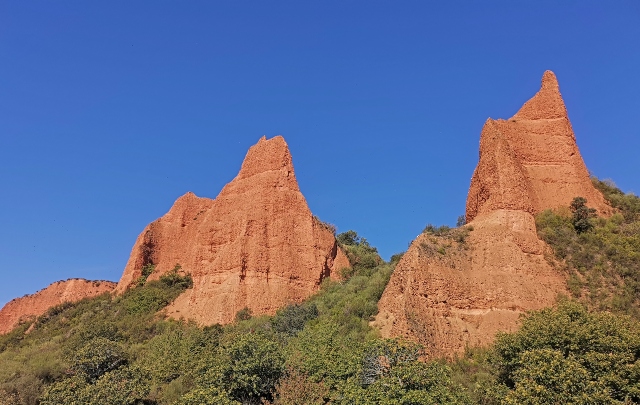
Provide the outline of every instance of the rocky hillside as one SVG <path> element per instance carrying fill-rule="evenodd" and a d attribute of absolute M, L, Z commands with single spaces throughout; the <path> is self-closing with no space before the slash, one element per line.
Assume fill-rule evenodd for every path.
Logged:
<path fill-rule="evenodd" d="M 43 314 L 50 308 L 61 304 L 65 302 L 76 302 L 82 299 L 96 296 L 106 292 L 110 292 L 116 287 L 116 283 L 105 281 L 91 281 L 83 279 L 68 279 L 70 280 L 56 282 L 41 290 L 33 294 L 14 299 L 5 305 L 0 311 L 0 335 L 10 331 L 21 322 L 34 318 Z"/>
<path fill-rule="evenodd" d="M 318 290 L 323 279 L 336 276 L 341 267 L 350 267 L 347 258 L 338 246 L 332 229 L 313 216 L 297 184 L 290 152 L 284 139 L 278 136 L 268 140 L 264 137 L 248 151 L 239 173 L 235 179 L 225 186 L 216 199 L 201 198 L 189 193 L 179 198 L 167 214 L 150 224 L 138 237 L 116 291 L 121 293 L 138 282 L 146 265 L 154 265 L 154 271 L 147 279 L 154 280 L 172 270 L 176 264 L 193 277 L 193 287 L 177 298 L 166 310 L 169 315 L 176 318 L 192 319 L 203 325 L 231 323 L 238 311 L 247 308 L 254 314 L 273 314 L 279 308 L 293 302 L 300 302 Z"/>
<path fill-rule="evenodd" d="M 534 215 L 546 209 L 569 206 L 574 197 L 583 195 L 602 216 L 613 212 L 600 192 L 594 188 L 578 149 L 555 76 L 548 70 L 543 76 L 541 90 L 509 120 L 488 120 L 481 133 L 479 162 L 472 179 L 467 201 L 467 227 L 451 231 L 428 229 L 414 241 L 398 265 L 379 304 L 380 311 L 374 323 L 385 337 L 405 337 L 424 344 L 430 356 L 449 356 L 463 352 L 467 346 L 480 346 L 492 343 L 497 331 L 513 331 L 518 328 L 520 315 L 527 311 L 539 309 L 553 305 L 559 293 L 566 293 L 566 277 L 545 259 L 546 244 L 537 237 Z"/>

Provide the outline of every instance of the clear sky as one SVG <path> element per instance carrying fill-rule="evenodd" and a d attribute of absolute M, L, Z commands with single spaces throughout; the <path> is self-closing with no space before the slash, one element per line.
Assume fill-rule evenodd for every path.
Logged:
<path fill-rule="evenodd" d="M 612 179 L 625 191 L 640 193 L 639 163 L 640 139 L 640 1 L 252 1 L 12 1 L 0 2 L 0 304 L 66 277 L 118 280 L 136 238 L 146 225 L 166 212 L 176 198 L 188 191 L 212 198 L 236 175 L 247 149 L 262 136 L 283 135 L 290 146 L 300 187 L 313 213 L 343 231 L 354 229 L 376 246 L 385 258 L 404 249 L 427 223 L 453 225 L 464 209 L 469 182 L 477 161 L 480 130 L 486 118 L 508 118 L 538 90 L 543 71 L 551 68 L 557 75 L 582 154 L 590 171 L 599 177 Z"/>

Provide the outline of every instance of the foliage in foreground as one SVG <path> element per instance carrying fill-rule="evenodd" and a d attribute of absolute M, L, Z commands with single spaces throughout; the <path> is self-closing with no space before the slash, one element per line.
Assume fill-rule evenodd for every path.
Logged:
<path fill-rule="evenodd" d="M 338 235 L 353 267 L 343 272 L 341 281 L 326 280 L 319 293 L 303 303 L 290 305 L 271 317 L 252 317 L 249 311 L 242 311 L 233 325 L 200 328 L 191 323 L 164 319 L 157 313 L 186 288 L 191 287 L 191 280 L 180 275 L 179 268 L 157 281 L 146 281 L 154 269 L 150 266 L 134 288 L 116 299 L 107 295 L 52 309 L 38 320 L 29 334 L 23 334 L 27 324 L 0 339 L 0 391 L 11 404 L 228 404 L 293 404 L 414 403 L 418 404 L 465 403 L 465 394 L 449 379 L 450 369 L 444 364 L 418 362 L 418 348 L 398 341 L 379 340 L 368 324 L 377 311 L 377 303 L 391 275 L 393 264 L 384 262 L 373 247 L 354 232 Z"/>
<path fill-rule="evenodd" d="M 386 264 L 368 242 L 352 231 L 337 236 L 352 264 L 339 281 L 326 280 L 319 293 L 302 303 L 289 305 L 272 316 L 251 316 L 250 311 L 240 311 L 235 324 L 202 328 L 191 323 L 162 319 L 157 312 L 192 284 L 177 273 L 157 281 L 141 280 L 138 287 L 115 299 L 107 295 L 57 307 L 38 319 L 26 336 L 27 323 L 0 339 L 0 405 L 34 404 L 172 404 L 177 405 L 216 404 L 226 405 L 253 404 L 295 405 L 348 404 L 413 405 L 428 404 L 619 404 L 640 402 L 640 325 L 632 317 L 607 313 L 591 313 L 583 305 L 566 300 L 555 307 L 526 315 L 519 332 L 500 335 L 492 347 L 474 350 L 455 361 L 421 361 L 421 346 L 399 340 L 381 340 L 369 326 L 398 257 Z M 577 246 L 583 248 L 584 239 L 598 232 L 602 219 L 594 220 L 594 228 L 577 234 L 571 215 L 551 217 L 563 232 L 574 231 Z M 470 229 L 455 230 L 428 226 L 427 232 L 463 238 Z"/>
<path fill-rule="evenodd" d="M 603 312 L 590 314 L 586 308 L 576 302 L 561 302 L 557 308 L 549 308 L 533 313 L 524 320 L 520 331 L 510 334 L 499 334 L 493 350 L 494 354 L 490 361 L 496 370 L 497 382 L 509 390 L 502 403 L 509 404 L 538 404 L 542 403 L 583 404 L 611 404 L 638 403 L 640 399 L 640 324 L 629 317 Z"/>
<path fill-rule="evenodd" d="M 551 246 L 557 259 L 561 260 L 568 275 L 568 287 L 574 297 L 580 299 L 594 309 L 629 314 L 640 320 L 640 198 L 630 194 L 624 194 L 611 184 L 594 179 L 594 185 L 601 190 L 608 201 L 618 212 L 609 218 L 594 218 L 587 207 L 589 202 L 582 198 L 576 198 L 572 210 L 546 211 L 537 216 L 536 221 L 539 236 Z"/>

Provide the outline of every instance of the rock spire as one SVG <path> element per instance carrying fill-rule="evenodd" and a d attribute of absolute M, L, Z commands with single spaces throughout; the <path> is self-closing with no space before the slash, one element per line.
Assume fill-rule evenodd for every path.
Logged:
<path fill-rule="evenodd" d="M 193 288 L 186 291 L 168 307 L 167 312 L 171 317 L 191 319 L 203 325 L 232 322 L 237 311 L 247 307 L 255 314 L 270 314 L 289 303 L 301 301 L 315 292 L 324 278 L 336 276 L 339 269 L 350 266 L 345 255 L 338 246 L 331 229 L 312 215 L 296 181 L 290 152 L 284 139 L 280 135 L 270 139 L 262 138 L 250 148 L 236 178 L 226 185 L 215 199 L 201 198 L 190 192 L 179 198 L 167 214 L 147 226 L 137 240 L 116 291 L 121 293 L 134 284 L 141 274 L 142 267 L 153 263 L 157 268 L 148 280 L 156 279 L 180 264 L 183 271 L 191 274 L 194 282 Z"/>
<path fill-rule="evenodd" d="M 546 244 L 537 238 L 534 215 L 546 209 L 568 206 L 574 197 L 582 196 L 602 215 L 610 214 L 611 210 L 600 193 L 593 186 L 577 146 L 555 75 L 548 70 L 543 76 L 541 88 L 510 120 L 487 120 L 481 132 L 479 161 L 472 178 L 466 205 L 467 228 L 455 230 L 450 236 L 437 236 L 426 233 L 419 235 L 399 262 L 379 303 L 379 312 L 374 323 L 385 337 L 401 336 L 424 344 L 430 357 L 451 356 L 462 353 L 467 346 L 481 346 L 491 343 L 498 331 L 512 331 L 518 328 L 520 314 L 553 305 L 558 293 L 566 293 L 566 279 L 545 259 Z"/>

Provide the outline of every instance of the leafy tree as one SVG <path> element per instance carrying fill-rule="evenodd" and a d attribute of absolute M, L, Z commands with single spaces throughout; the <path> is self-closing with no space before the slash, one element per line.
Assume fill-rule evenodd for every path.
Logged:
<path fill-rule="evenodd" d="M 575 197 L 572 201 L 570 205 L 571 212 L 573 213 L 573 220 L 572 222 L 575 229 L 578 234 L 591 230 L 594 226 L 590 218 L 594 218 L 596 215 L 596 210 L 592 208 L 588 208 L 586 205 L 587 201 L 584 197 Z"/>
<path fill-rule="evenodd" d="M 62 404 L 75 405 L 89 405 L 89 397 L 85 390 L 89 385 L 84 378 L 77 376 L 72 376 L 47 387 L 39 403 L 42 405 L 58 405 Z"/>
<path fill-rule="evenodd" d="M 259 404 L 263 398 L 271 399 L 276 384 L 283 373 L 285 360 L 279 345 L 262 333 L 238 333 L 225 336 L 219 347 L 215 356 L 211 359 L 205 359 L 204 371 L 197 379 L 200 386 L 205 388 L 215 387 L 229 393 L 230 397 L 243 403 L 252 404 Z"/>
<path fill-rule="evenodd" d="M 240 405 L 240 402 L 231 399 L 228 394 L 225 393 L 214 387 L 207 388 L 198 388 L 181 397 L 174 405 Z"/>
<path fill-rule="evenodd" d="M 582 305 L 565 300 L 556 308 L 550 308 L 532 313 L 523 320 L 521 329 L 515 333 L 498 335 L 491 361 L 496 368 L 499 382 L 510 389 L 504 401 L 508 404 L 524 403 L 531 404 L 563 403 L 572 404 L 603 403 L 637 403 L 640 399 L 640 325 L 627 316 L 620 316 L 607 313 L 589 313 Z"/>
<path fill-rule="evenodd" d="M 357 245 L 359 244 L 361 240 L 357 233 L 358 232 L 352 231 L 354 230 L 351 230 L 338 234 L 336 238 L 338 242 L 342 245 Z"/>
<path fill-rule="evenodd" d="M 150 389 L 148 382 L 149 377 L 147 373 L 143 370 L 136 366 L 126 366 L 105 374 L 97 380 L 95 384 L 87 386 L 84 391 L 89 399 L 87 404 L 116 405 L 126 405 L 141 404 L 148 396 Z"/>
<path fill-rule="evenodd" d="M 84 378 L 89 382 L 94 381 L 104 374 L 121 366 L 126 362 L 126 357 L 121 347 L 117 343 L 101 337 L 97 337 L 89 341 L 79 350 L 75 352 L 71 360 L 72 364 L 72 369 L 80 376 Z"/>
<path fill-rule="evenodd" d="M 294 336 L 303 329 L 307 322 L 318 317 L 318 309 L 315 303 L 306 303 L 304 304 L 291 304 L 282 309 L 278 310 L 271 322 L 275 331 L 289 335 Z"/>
<path fill-rule="evenodd" d="M 336 403 L 345 404 L 410 404 L 421 405 L 450 404 L 469 404 L 470 400 L 461 386 L 454 384 L 451 380 L 451 368 L 436 362 L 425 363 L 418 360 L 420 350 L 417 345 L 396 340 L 371 341 L 364 350 L 360 380 L 351 378 L 341 390 L 341 396 Z"/>

